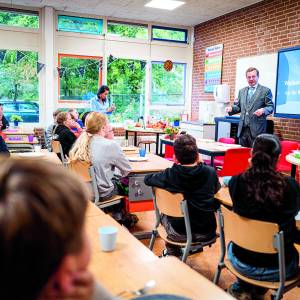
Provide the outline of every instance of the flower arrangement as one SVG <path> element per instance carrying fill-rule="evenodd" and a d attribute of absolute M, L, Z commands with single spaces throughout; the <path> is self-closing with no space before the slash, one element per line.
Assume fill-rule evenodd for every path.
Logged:
<path fill-rule="evenodd" d="M 166 134 L 170 137 L 171 140 L 175 138 L 173 137 L 179 132 L 179 128 L 178 127 L 168 126 L 164 129 L 164 130 Z"/>
<path fill-rule="evenodd" d="M 15 122 L 15 121 L 18 122 L 22 122 L 23 120 L 21 116 L 13 114 L 12 116 L 11 114 L 10 121 Z"/>

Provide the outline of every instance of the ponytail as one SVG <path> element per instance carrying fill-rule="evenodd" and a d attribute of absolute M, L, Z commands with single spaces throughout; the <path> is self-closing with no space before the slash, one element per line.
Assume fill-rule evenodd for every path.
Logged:
<path fill-rule="evenodd" d="M 76 141 L 74 145 L 69 154 L 71 160 L 76 160 L 85 161 L 89 163 L 91 162 L 90 153 L 90 141 L 92 136 L 93 135 L 85 131 L 83 131 Z"/>

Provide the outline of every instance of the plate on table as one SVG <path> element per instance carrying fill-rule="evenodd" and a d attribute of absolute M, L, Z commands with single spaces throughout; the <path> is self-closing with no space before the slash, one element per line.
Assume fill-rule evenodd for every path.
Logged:
<path fill-rule="evenodd" d="M 123 151 L 137 151 L 138 148 L 134 146 L 125 146 L 121 147 Z"/>
<path fill-rule="evenodd" d="M 190 300 L 192 299 L 181 296 L 174 295 L 168 294 L 151 294 L 153 295 L 148 295 L 140 296 L 136 298 L 133 299 L 135 300 Z"/>
<path fill-rule="evenodd" d="M 28 158 L 31 157 L 38 158 L 36 157 L 41 157 L 45 156 L 45 153 L 41 152 L 25 152 L 23 153 L 19 153 L 18 156 L 20 157 L 24 157 Z"/>
<path fill-rule="evenodd" d="M 129 156 L 128 159 L 129 161 L 134 162 L 139 162 L 148 161 L 148 158 L 147 157 L 133 156 Z"/>

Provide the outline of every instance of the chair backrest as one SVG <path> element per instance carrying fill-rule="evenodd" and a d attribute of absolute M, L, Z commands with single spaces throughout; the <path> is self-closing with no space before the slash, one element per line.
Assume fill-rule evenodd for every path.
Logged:
<path fill-rule="evenodd" d="M 159 212 L 164 214 L 168 216 L 177 217 L 184 217 L 184 213 L 182 211 L 181 207 L 181 203 L 184 199 L 184 198 L 183 194 L 179 193 L 172 193 L 160 188 L 155 188 L 153 189 L 154 193 L 154 197 L 155 205 L 158 208 Z"/>
<path fill-rule="evenodd" d="M 218 142 L 229 144 L 235 144 L 235 140 L 234 138 L 226 137 L 223 137 L 219 138 Z"/>
<path fill-rule="evenodd" d="M 171 159 L 173 160 L 174 151 L 174 147 L 170 145 L 165 145 L 165 149 L 164 158 L 172 160 Z"/>
<path fill-rule="evenodd" d="M 39 128 L 35 127 L 34 129 L 34 133 L 35 137 L 37 137 L 38 140 L 43 149 L 46 148 L 46 140 L 45 129 L 43 128 Z"/>
<path fill-rule="evenodd" d="M 231 241 L 243 248 L 253 251 L 261 253 L 266 253 L 273 254 L 278 252 L 274 247 L 273 237 L 279 232 L 279 228 L 278 224 L 250 219 L 240 216 L 223 206 L 221 206 L 222 218 L 223 216 L 224 233 L 227 241 Z"/>
<path fill-rule="evenodd" d="M 251 148 L 236 148 L 232 149 L 228 149 L 225 154 L 224 159 L 223 169 L 220 171 L 219 175 L 222 176 L 233 176 L 243 172 L 249 167 L 249 159 L 251 156 Z"/>
<path fill-rule="evenodd" d="M 91 176 L 89 171 L 90 165 L 89 163 L 85 161 L 75 160 L 71 160 L 69 163 L 69 168 L 74 172 L 80 176 L 84 182 L 91 182 L 92 180 Z"/>
<path fill-rule="evenodd" d="M 53 153 L 54 152 L 57 154 L 61 154 L 62 156 L 62 148 L 60 142 L 56 140 L 52 140 L 51 143 Z"/>
<path fill-rule="evenodd" d="M 297 150 L 299 147 L 299 143 L 294 141 L 290 141 L 285 140 L 281 141 L 281 148 L 282 146 L 281 154 L 278 161 L 278 165 L 282 165 L 291 166 L 291 164 L 290 163 L 286 161 L 286 156 L 292 152 L 293 150 Z"/>

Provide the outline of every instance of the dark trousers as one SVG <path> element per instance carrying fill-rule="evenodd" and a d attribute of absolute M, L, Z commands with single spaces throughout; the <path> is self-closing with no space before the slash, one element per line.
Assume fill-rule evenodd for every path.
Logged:
<path fill-rule="evenodd" d="M 239 142 L 243 147 L 247 147 L 252 148 L 255 137 L 254 138 L 251 134 L 250 128 L 247 126 L 248 127 L 243 127 L 242 131 L 239 138 Z"/>

